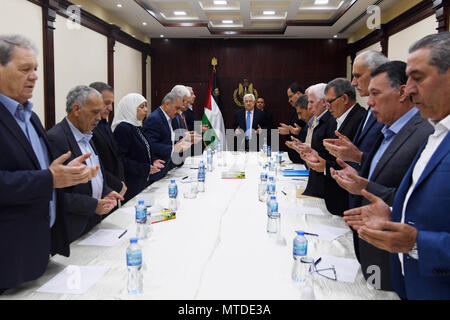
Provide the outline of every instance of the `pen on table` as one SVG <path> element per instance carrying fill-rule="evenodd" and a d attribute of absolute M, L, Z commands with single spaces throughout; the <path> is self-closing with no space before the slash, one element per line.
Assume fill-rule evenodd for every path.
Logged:
<path fill-rule="evenodd" d="M 315 266 L 321 261 L 321 257 L 320 257 L 314 262 L 314 266 Z"/>
<path fill-rule="evenodd" d="M 119 239 L 124 235 L 126 234 L 127 230 L 126 230 L 120 235 L 119 235 L 118 239 L 119 237 Z"/>
<path fill-rule="evenodd" d="M 320 235 L 312 233 L 304 232 L 305 235 L 318 236 Z"/>
<path fill-rule="evenodd" d="M 286 196 L 288 195 L 282 190 L 281 192 Z"/>
<path fill-rule="evenodd" d="M 184 180 L 189 177 L 187 176 L 186 176 L 181 179 Z"/>
<path fill-rule="evenodd" d="M 292 178 L 291 180 L 300 181 L 305 181 L 305 179 L 296 178 Z"/>

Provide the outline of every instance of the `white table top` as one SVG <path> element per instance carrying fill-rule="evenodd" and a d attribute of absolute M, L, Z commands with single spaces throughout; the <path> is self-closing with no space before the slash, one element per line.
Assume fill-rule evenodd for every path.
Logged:
<path fill-rule="evenodd" d="M 70 257 L 55 256 L 50 259 L 48 269 L 42 277 L 5 292 L 0 299 L 187 299 L 226 300 L 242 299 L 295 300 L 300 299 L 300 288 L 291 280 L 292 256 L 292 241 L 295 236 L 295 230 L 307 230 L 319 225 L 348 228 L 343 219 L 326 212 L 324 200 L 317 200 L 317 205 L 324 210 L 325 215 L 312 215 L 299 212 L 283 214 L 281 209 L 281 234 L 286 240 L 286 246 L 279 245 L 266 232 L 267 215 L 265 203 L 259 202 L 257 194 L 261 157 L 255 153 L 235 154 L 227 152 L 228 169 L 238 163 L 245 168 L 246 179 L 221 179 L 221 172 L 227 170 L 215 164 L 214 172 L 206 172 L 205 194 L 199 193 L 196 199 L 184 199 L 183 192 L 189 185 L 180 182 L 181 178 L 196 170 L 188 169 L 200 161 L 198 157 L 187 159 L 183 167 L 171 171 L 166 178 L 153 184 L 142 193 L 151 193 L 155 199 L 155 205 L 168 206 L 167 187 L 171 178 L 176 179 L 179 190 L 179 208 L 176 219 L 153 224 L 153 233 L 150 239 L 138 242 L 143 251 L 144 267 L 144 293 L 137 295 L 127 294 L 127 272 L 125 254 L 130 238 L 135 235 L 136 226 L 134 211 L 126 208 L 134 206 L 140 196 L 129 201 L 124 207 L 117 210 L 85 236 L 72 244 Z M 43 285 L 69 265 L 86 266 L 109 266 L 108 272 L 84 294 L 56 294 L 35 292 Z M 376 290 L 367 285 L 359 268 L 355 283 L 334 281 L 315 275 L 314 280 L 314 292 L 316 299 L 399 299 L 396 293 Z M 352 234 L 350 231 L 332 241 L 326 241 L 308 235 L 308 255 L 316 259 L 322 255 L 356 259 L 354 252 Z M 100 229 L 128 229 L 124 237 L 114 247 L 82 246 L 78 243 Z M 287 205 L 298 205 L 307 200 L 295 198 L 295 184 L 299 182 L 281 178 L 277 183 L 277 200 L 281 208 Z M 289 162 L 284 154 L 285 163 Z"/>

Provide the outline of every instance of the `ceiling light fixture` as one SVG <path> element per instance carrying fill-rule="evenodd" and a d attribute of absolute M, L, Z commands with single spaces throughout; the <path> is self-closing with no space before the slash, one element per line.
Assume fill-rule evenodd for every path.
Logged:
<path fill-rule="evenodd" d="M 184 11 L 174 11 L 174 15 L 181 16 L 185 16 L 186 14 L 186 12 Z"/>
<path fill-rule="evenodd" d="M 143 22 L 142 25 L 146 26 L 148 24 L 145 22 Z"/>
<path fill-rule="evenodd" d="M 315 0 L 315 5 L 327 5 L 329 1 L 329 0 Z"/>
<path fill-rule="evenodd" d="M 118 8 L 122 8 L 122 4 L 117 4 L 117 6 Z"/>
<path fill-rule="evenodd" d="M 233 22 L 233 20 L 222 20 L 222 23 L 225 24 L 232 24 Z"/>
<path fill-rule="evenodd" d="M 275 11 L 271 10 L 269 11 L 263 11 L 263 14 L 266 15 L 274 15 L 275 13 Z"/>
<path fill-rule="evenodd" d="M 163 36 L 165 35 L 160 35 L 161 38 L 165 37 Z"/>
<path fill-rule="evenodd" d="M 214 3 L 214 5 L 227 5 L 227 1 L 221 0 L 215 0 Z"/>

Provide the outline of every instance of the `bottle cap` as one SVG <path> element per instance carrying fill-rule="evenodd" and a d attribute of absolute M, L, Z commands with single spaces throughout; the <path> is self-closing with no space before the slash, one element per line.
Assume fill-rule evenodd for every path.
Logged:
<path fill-rule="evenodd" d="M 143 205 L 144 204 L 144 200 L 138 200 L 138 205 Z"/>
<path fill-rule="evenodd" d="M 271 200 L 275 200 L 276 198 L 276 196 L 271 196 Z"/>
<path fill-rule="evenodd" d="M 171 179 L 170 181 L 171 183 L 175 183 L 175 179 Z"/>
<path fill-rule="evenodd" d="M 130 242 L 131 244 L 139 242 L 138 241 L 138 239 L 136 238 L 130 238 Z"/>
<path fill-rule="evenodd" d="M 274 177 L 272 176 L 268 178 L 270 179 L 268 180 L 273 181 L 274 179 Z"/>
<path fill-rule="evenodd" d="M 301 230 L 297 230 L 299 231 L 296 231 L 297 235 L 304 235 L 304 231 Z"/>

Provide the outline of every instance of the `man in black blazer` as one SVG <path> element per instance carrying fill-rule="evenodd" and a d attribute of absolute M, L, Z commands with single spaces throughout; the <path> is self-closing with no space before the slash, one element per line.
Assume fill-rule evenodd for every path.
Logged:
<path fill-rule="evenodd" d="M 8 57 L 0 60 L 0 149 L 3 154 L 0 159 L 0 295 L 8 288 L 14 288 L 24 282 L 35 280 L 43 274 L 47 267 L 50 255 L 58 254 L 69 256 L 70 251 L 65 226 L 65 218 L 61 188 L 88 182 L 96 173 L 96 169 L 82 164 L 89 155 L 76 159 L 67 166 L 62 164 L 71 156 L 68 152 L 57 158 L 53 154 L 45 131 L 37 115 L 32 111 L 33 105 L 30 101 L 37 78 L 36 70 L 38 66 L 35 45 L 23 36 L 0 36 L 0 57 Z"/>
<path fill-rule="evenodd" d="M 104 107 L 101 94 L 94 89 L 87 86 L 77 86 L 68 93 L 66 105 L 67 117 L 48 131 L 48 137 L 55 155 L 61 155 L 71 150 L 72 158 L 88 153 L 92 154 L 91 158 L 87 160 L 89 164 L 100 168 L 96 176 L 89 182 L 65 189 L 64 200 L 67 217 L 67 229 L 69 241 L 73 242 L 90 230 L 101 221 L 101 216 L 109 213 L 117 204 L 117 200 L 125 200 L 122 196 L 108 187 L 104 178 L 105 175 L 94 144 L 92 140 L 92 131 L 98 124 L 101 118 L 100 114 Z"/>
<path fill-rule="evenodd" d="M 237 137 L 239 135 L 238 144 L 244 143 L 245 151 L 250 151 L 248 150 L 256 151 L 262 147 L 263 142 L 259 141 L 261 132 L 264 134 L 263 129 L 267 129 L 265 121 L 264 113 L 255 107 L 255 98 L 253 94 L 246 94 L 243 99 L 244 105 L 244 109 L 239 110 L 234 113 L 233 122 L 233 128 Z M 243 146 L 239 145 L 235 145 L 237 150 L 241 150 Z"/>
<path fill-rule="evenodd" d="M 95 82 L 89 85 L 90 87 L 95 89 L 102 94 L 102 98 L 105 106 L 102 112 L 100 113 L 101 119 L 98 125 L 94 128 L 92 139 L 97 151 L 104 170 L 106 184 L 112 189 L 117 192 L 123 197 L 128 187 L 125 184 L 124 169 L 122 161 L 118 155 L 118 148 L 110 126 L 108 122 L 108 117 L 113 109 L 114 97 L 114 92 L 112 87 L 105 83 L 101 82 Z"/>
<path fill-rule="evenodd" d="M 265 109 L 266 106 L 264 98 L 260 97 L 259 96 L 256 102 L 256 108 L 264 112 L 266 126 L 268 130 L 272 129 L 273 125 L 273 118 L 272 113 L 271 113 Z"/>
<path fill-rule="evenodd" d="M 423 119 L 405 91 L 407 76 L 405 72 L 406 68 L 406 63 L 399 61 L 392 61 L 377 68 L 371 73 L 372 77 L 369 87 L 370 91 L 370 102 L 373 107 L 373 111 L 378 121 L 385 124 L 381 135 L 363 165 L 359 174 L 354 168 L 343 164 L 344 169 L 331 173 L 337 182 L 344 188 L 356 196 L 355 207 L 359 207 L 371 203 L 361 195 L 363 189 L 383 199 L 388 205 L 392 206 L 396 191 L 418 151 L 433 131 L 433 128 L 427 120 Z M 380 269 L 380 285 L 379 289 L 392 291 L 389 258 L 389 252 L 377 248 L 360 238 L 358 242 L 359 259 L 364 277 L 368 279 L 374 272 L 368 270 L 368 266 L 377 265 Z M 344 217 L 346 221 L 350 218 Z"/>
<path fill-rule="evenodd" d="M 360 124 L 366 113 L 366 110 L 356 103 L 356 91 L 349 80 L 342 78 L 337 78 L 328 83 L 324 90 L 327 108 L 335 119 L 337 125 L 336 130 L 351 139 L 353 138 Z M 341 168 L 336 162 L 336 158 L 330 154 L 326 154 L 326 158 L 319 155 L 313 156 L 308 156 L 304 158 L 307 165 L 319 174 L 323 174 L 325 185 L 324 198 L 328 211 L 333 214 L 342 216 L 344 211 L 348 209 L 348 193 L 337 184 L 330 174 L 330 168 Z M 310 155 L 314 155 L 313 151 Z"/>
<path fill-rule="evenodd" d="M 297 151 L 305 162 L 307 160 L 314 165 L 320 159 L 325 160 L 332 160 L 333 158 L 324 147 L 322 143 L 323 139 L 333 137 L 337 124 L 336 120 L 333 116 L 327 109 L 324 92 L 326 85 L 325 83 L 319 83 L 308 88 L 307 92 L 308 98 L 308 108 L 314 115 L 313 121 L 307 132 L 304 144 L 300 142 L 291 144 L 291 147 Z M 321 173 L 310 168 L 309 173 L 308 184 L 303 194 L 314 197 L 325 198 L 326 178 L 323 169 Z"/>

